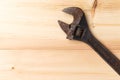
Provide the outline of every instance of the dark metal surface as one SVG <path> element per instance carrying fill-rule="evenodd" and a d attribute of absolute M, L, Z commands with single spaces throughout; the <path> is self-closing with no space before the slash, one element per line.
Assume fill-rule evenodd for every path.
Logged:
<path fill-rule="evenodd" d="M 101 42 L 97 40 L 91 32 L 88 26 L 85 16 L 84 12 L 79 8 L 77 7 L 68 7 L 70 8 L 66 8 L 62 11 L 71 15 L 73 15 L 74 19 L 72 23 L 70 24 L 65 23 L 59 20 L 58 22 L 63 31 L 67 34 L 67 39 L 73 40 L 77 40 L 82 41 L 86 43 L 92 47 L 107 63 L 120 75 L 120 61 L 116 56 L 112 54 L 112 52 L 105 47 Z"/>

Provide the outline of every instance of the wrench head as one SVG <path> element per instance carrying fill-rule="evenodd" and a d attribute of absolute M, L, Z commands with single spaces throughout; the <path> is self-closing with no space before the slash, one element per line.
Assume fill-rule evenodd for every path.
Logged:
<path fill-rule="evenodd" d="M 77 23 L 78 25 L 84 13 L 85 12 L 81 11 L 83 10 L 77 7 L 70 7 L 68 8 L 63 9 L 63 13 L 64 12 L 68 14 L 72 15 L 74 20 L 73 21 L 71 24 L 77 25 Z"/>
<path fill-rule="evenodd" d="M 70 24 L 68 24 L 62 21 L 58 20 L 58 22 L 63 31 L 67 34 L 67 39 L 71 39 L 69 40 L 74 39 L 80 39 L 82 36 L 83 32 L 86 28 L 87 27 L 88 28 L 87 22 L 83 11 L 81 11 L 83 10 L 77 7 L 71 7 L 63 9 L 63 13 L 64 12 L 73 16 L 73 18 L 74 18 L 72 23 Z"/>

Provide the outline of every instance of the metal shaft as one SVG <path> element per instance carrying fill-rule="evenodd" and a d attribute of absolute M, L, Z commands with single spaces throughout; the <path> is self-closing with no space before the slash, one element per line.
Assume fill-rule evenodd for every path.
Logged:
<path fill-rule="evenodd" d="M 88 40 L 87 43 L 89 45 L 101 56 L 112 68 L 120 75 L 120 60 L 114 55 L 113 55 L 111 51 L 110 51 L 100 42 L 92 35 L 91 36 Z"/>

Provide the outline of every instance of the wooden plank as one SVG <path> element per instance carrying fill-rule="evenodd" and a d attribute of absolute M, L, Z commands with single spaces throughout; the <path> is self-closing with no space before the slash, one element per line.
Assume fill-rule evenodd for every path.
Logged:
<path fill-rule="evenodd" d="M 44 0 L 46 1 L 42 0 L 33 0 L 35 1 L 31 0 L 18 0 L 17 3 L 18 1 L 18 6 L 31 7 L 38 7 L 51 8 L 58 9 L 56 8 L 60 8 L 63 9 L 61 8 L 66 7 L 75 6 L 80 7 L 85 10 L 87 10 L 91 9 L 92 6 L 94 2 L 94 0 L 70 0 L 72 1 L 66 0 L 62 1 L 58 0 Z"/>
<path fill-rule="evenodd" d="M 68 15 L 63 13 L 62 10 L 65 7 L 77 5 L 75 6 L 81 6 L 86 12 L 87 18 L 90 19 L 90 12 L 88 8 L 92 7 L 93 0 L 89 0 L 83 1 L 85 0 L 73 0 L 71 1 L 67 0 L 63 1 L 49 0 L 44 1 L 42 0 L 16 0 L 18 1 L 14 0 L 10 1 L 11 0 L 4 0 L 6 1 L 1 1 L 0 6 L 1 6 L 0 11 L 1 11 L 0 16 L 0 45 L 0 49 L 59 49 L 64 48 L 63 45 L 65 42 L 66 47 L 70 47 L 69 48 L 74 47 L 79 43 L 77 43 L 69 45 L 70 41 L 66 41 L 65 39 L 65 35 L 61 30 L 57 22 L 57 20 L 59 20 L 60 19 L 69 23 L 72 21 L 72 16 Z M 56 42 L 55 43 L 55 44 L 52 43 Z M 76 49 L 78 48 L 73 48 Z M 76 4 L 73 4 L 74 3 Z M 67 18 L 64 18 L 65 17 Z M 56 34 L 57 33 L 59 34 Z M 58 43 L 59 42 L 61 43 Z"/>
<path fill-rule="evenodd" d="M 5 1 L 0 1 L 0 12 L 1 10 L 0 17 L 0 62 L 0 80 L 34 80 L 90 80 L 111 80 L 109 79 L 115 80 L 119 80 L 120 77 L 93 51 L 90 47 L 85 44 L 81 42 L 75 41 L 70 41 L 65 39 L 66 36 L 60 28 L 57 22 L 59 19 L 64 21 L 68 23 L 72 22 L 73 19 L 72 16 L 65 14 L 61 12 L 63 8 L 71 6 L 77 6 L 82 8 L 85 12 L 91 29 L 97 38 L 103 42 L 120 60 L 120 36 L 119 38 L 120 32 L 120 27 L 115 26 L 115 25 L 119 25 L 118 22 L 119 21 L 111 23 L 111 27 L 107 28 L 107 24 L 108 26 L 109 20 L 105 22 L 105 26 L 104 23 L 103 23 L 94 27 L 92 27 L 93 19 L 92 20 L 91 8 L 93 8 L 94 0 L 64 0 L 60 1 L 56 0 L 3 0 Z M 98 15 L 97 11 L 98 13 L 100 9 L 99 6 L 96 11 L 94 16 L 95 24 L 96 24 L 100 23 L 96 16 Z M 102 26 L 104 27 L 97 27 L 99 26 L 103 25 Z M 117 18 L 113 18 L 114 21 Z M 103 15 L 105 15 L 105 16 L 109 13 Z M 104 19 L 103 17 L 101 20 Z M 117 8 L 115 11 L 116 12 Z"/>
<path fill-rule="evenodd" d="M 41 28 L 42 27 L 37 26 L 33 27 L 33 26 L 20 25 L 19 27 L 13 26 L 12 26 L 9 28 L 8 26 L 4 26 L 4 27 L 0 29 L 0 37 L 1 35 L 0 42 L 0 49 L 60 49 L 90 49 L 86 44 L 78 41 L 73 41 L 67 40 L 65 37 L 67 36 L 62 31 L 58 25 L 49 27 L 46 26 Z M 112 26 L 114 27 L 96 27 L 91 29 L 95 36 L 103 43 L 109 48 L 112 50 L 116 49 L 120 50 L 120 36 L 119 38 L 120 32 L 120 27 L 116 27 Z"/>
<path fill-rule="evenodd" d="M 35 79 L 38 80 L 42 79 L 43 80 L 62 80 L 82 80 L 80 79 L 89 80 L 100 80 L 100 79 L 104 80 L 108 80 L 110 79 L 115 80 L 119 80 L 120 77 L 99 57 L 96 53 L 90 50 L 0 50 L 0 79 L 5 80 L 16 80 L 20 79 L 24 80 L 28 79 L 31 80 Z M 120 50 L 114 50 L 115 54 L 120 54 Z"/>
<path fill-rule="evenodd" d="M 120 26 L 120 3 L 119 5 L 120 1 L 120 0 L 107 0 L 109 1 L 103 0 L 98 0 L 97 3 L 98 1 L 97 5 L 94 18 L 94 26 L 101 26 L 99 25 L 104 26 Z"/>
<path fill-rule="evenodd" d="M 80 42 L 74 41 L 70 41 L 65 39 L 66 36 L 62 31 L 59 26 L 57 22 L 57 20 L 61 19 L 62 20 L 69 23 L 72 21 L 72 17 L 68 15 L 61 12 L 61 9 L 67 6 L 61 6 L 61 8 L 59 8 L 60 6 L 56 8 L 50 8 L 46 6 L 51 6 L 53 7 L 57 5 L 50 5 L 55 3 L 59 5 L 58 3 L 62 1 L 48 1 L 50 0 L 46 1 L 24 1 L 9 1 L 8 3 L 3 1 L 4 3 L 5 4 L 0 6 L 2 6 L 0 16 L 1 14 L 0 23 L 0 44 L 0 49 L 90 49 L 87 45 Z M 101 41 L 102 42 L 111 49 L 120 49 L 119 42 L 120 38 L 119 36 L 120 34 L 119 29 L 120 31 L 119 27 L 117 27 L 111 26 L 113 27 L 105 28 L 104 27 L 98 28 L 99 27 L 93 28 L 92 26 L 91 30 L 93 30 L 95 36 L 99 38 Z M 90 11 L 85 9 L 86 14 L 89 21 L 91 21 L 91 16 Z M 81 1 L 80 4 L 81 4 L 85 3 L 84 2 L 83 0 L 83 3 Z M 45 7 L 43 9 L 43 5 L 47 7 Z M 114 32 L 116 33 L 111 33 L 111 31 Z M 55 16 L 57 17 L 52 17 Z M 88 0 L 87 2 L 89 2 Z M 76 45 L 77 43 L 77 47 Z"/>
<path fill-rule="evenodd" d="M 53 45 L 53 48 L 57 47 L 54 45 L 58 45 L 62 43 L 63 43 L 64 44 L 66 43 L 67 46 L 71 46 L 71 45 L 67 45 L 68 44 L 64 39 L 65 35 L 60 30 L 59 25 L 58 27 L 57 20 L 60 19 L 65 19 L 65 21 L 70 22 L 72 21 L 72 18 L 68 15 L 61 13 L 61 10 L 57 10 L 60 8 L 53 9 L 55 8 L 48 8 L 48 7 L 43 9 L 43 6 L 35 6 L 37 1 L 27 2 L 29 1 L 17 1 L 17 2 L 13 0 L 13 2 L 9 1 L 7 2 L 3 1 L 1 11 L 0 26 L 2 26 L 0 30 L 1 42 L 1 49 L 19 49 L 17 48 L 24 49 L 40 49 L 40 48 L 42 45 L 41 44 L 48 42 L 48 47 L 49 45 L 51 46 Z M 108 30 L 108 29 L 104 30 L 104 28 L 100 29 L 102 30 L 95 29 L 98 33 L 99 30 L 99 34 L 95 33 L 96 36 L 96 34 L 101 37 L 105 40 L 108 41 L 108 45 L 111 44 L 116 45 L 117 45 L 116 47 L 112 47 L 112 49 L 119 49 L 119 45 L 118 47 L 119 41 L 119 37 L 116 35 L 119 35 L 119 28 L 116 27 L 116 29 L 112 28 L 109 29 L 113 31 L 118 32 L 107 35 L 104 34 L 108 33 L 105 31 Z M 43 4 L 44 2 L 44 5 L 49 6 L 50 2 L 49 4 L 50 1 L 43 1 L 39 2 L 38 0 L 39 4 Z M 51 44 L 55 41 L 52 39 L 56 39 L 56 43 L 57 42 L 61 42 L 61 43 L 53 44 Z M 76 42 L 74 46 L 71 47 L 77 46 L 75 45 L 79 43 L 77 43 Z M 89 14 L 89 12 L 90 11 L 87 11 L 85 12 Z M 54 15 L 56 15 L 57 16 L 53 18 Z M 57 40 L 58 39 L 63 39 L 63 40 Z M 56 36 L 56 33 L 60 33 L 58 34 Z M 82 5 L 84 2 L 83 0 L 83 3 L 81 2 Z M 112 31 L 108 32 L 109 34 Z M 52 0 L 51 4 L 53 2 Z M 33 4 L 30 3 L 34 2 L 33 3 Z M 51 33 L 51 35 L 48 34 Z M 66 17 L 68 18 L 63 18 Z M 48 22 L 49 19 L 49 24 Z M 46 34 L 44 33 L 47 32 Z M 42 47 L 45 48 L 47 47 Z M 84 48 L 87 49 L 89 48 Z M 87 15 L 89 16 L 91 15 Z M 94 30 L 93 28 L 92 30 Z M 102 32 L 102 36 L 101 34 Z M 40 44 L 41 46 L 39 46 Z M 109 45 L 111 46 L 113 45 Z M 8 4 L 10 5 L 7 5 Z M 104 44 L 104 41 L 103 42 Z M 111 42 L 113 43 L 110 43 Z"/>

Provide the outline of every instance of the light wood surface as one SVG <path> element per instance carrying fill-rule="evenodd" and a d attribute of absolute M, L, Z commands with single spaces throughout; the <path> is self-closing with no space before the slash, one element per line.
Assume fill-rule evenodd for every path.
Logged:
<path fill-rule="evenodd" d="M 120 26 L 120 0 L 106 0 L 108 1 L 104 0 L 98 0 L 98 5 L 96 9 L 94 21 L 94 24 L 97 26 L 101 26 L 99 25 L 104 26 L 104 25 L 107 26 Z"/>
<path fill-rule="evenodd" d="M 118 0 L 63 0 L 1 0 L 0 3 L 0 80 L 120 80 L 120 76 L 116 74 L 114 70 L 107 64 L 86 44 L 82 42 L 76 41 L 72 41 L 65 39 L 66 35 L 64 33 L 60 28 L 56 20 L 61 20 L 71 24 L 73 18 L 69 15 L 62 12 L 63 8 L 71 6 L 76 6 L 81 8 L 85 11 L 89 25 L 94 35 L 104 44 L 120 59 L 120 5 L 120 1 Z"/>

